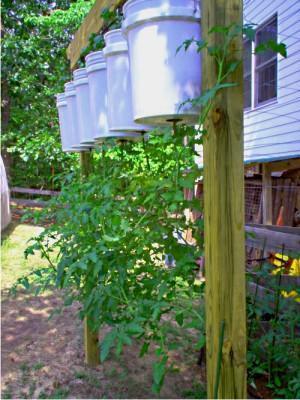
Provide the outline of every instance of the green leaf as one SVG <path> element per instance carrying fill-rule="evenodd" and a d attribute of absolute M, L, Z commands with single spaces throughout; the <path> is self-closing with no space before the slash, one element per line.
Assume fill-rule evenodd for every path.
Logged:
<path fill-rule="evenodd" d="M 241 63 L 241 61 L 233 61 L 229 63 L 226 66 L 226 74 L 230 74 L 230 73 L 234 72 Z"/>
<path fill-rule="evenodd" d="M 220 26 L 216 25 L 217 26 L 213 26 L 208 32 L 209 34 L 214 33 L 221 33 L 225 35 L 229 32 L 229 27 L 224 26 Z"/>
<path fill-rule="evenodd" d="M 204 347 L 206 343 L 206 339 L 204 335 L 201 335 L 196 345 L 196 349 L 199 350 L 200 350 Z"/>
<path fill-rule="evenodd" d="M 164 356 L 161 361 L 157 362 L 154 363 L 153 368 L 153 375 L 154 383 L 157 385 L 161 385 L 164 379 L 166 372 L 166 365 L 168 358 L 167 356 Z"/>
<path fill-rule="evenodd" d="M 144 342 L 140 350 L 139 357 L 143 357 L 148 351 L 150 343 L 148 342 Z"/>
<path fill-rule="evenodd" d="M 277 43 L 273 40 L 270 40 L 265 43 L 259 44 L 261 45 L 256 46 L 255 50 L 255 54 L 257 54 L 265 52 L 269 50 L 271 50 L 281 55 L 286 58 L 287 57 L 287 53 L 286 46 L 284 43 Z"/>
<path fill-rule="evenodd" d="M 245 24 L 243 28 L 243 33 L 247 39 L 253 41 L 255 40 L 255 36 L 256 32 L 255 25 L 253 24 Z"/>
<path fill-rule="evenodd" d="M 108 242 L 116 242 L 120 240 L 120 238 L 116 236 L 114 237 L 104 234 L 103 237 L 104 240 Z"/>
<path fill-rule="evenodd" d="M 177 313 L 175 317 L 175 319 L 179 326 L 182 326 L 183 324 L 184 318 L 182 310 L 181 312 Z"/>
<path fill-rule="evenodd" d="M 117 332 L 114 330 L 113 330 L 107 334 L 101 343 L 100 348 L 101 349 L 100 354 L 100 360 L 101 362 L 105 361 L 107 357 L 109 354 L 110 350 L 114 343 L 116 338 Z"/>
<path fill-rule="evenodd" d="M 134 335 L 144 333 L 144 329 L 139 325 L 136 323 L 132 322 L 126 326 L 126 332 L 132 335 Z"/>

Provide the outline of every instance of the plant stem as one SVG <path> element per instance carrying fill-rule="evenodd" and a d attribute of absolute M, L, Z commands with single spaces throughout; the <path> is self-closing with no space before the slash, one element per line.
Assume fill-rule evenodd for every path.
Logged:
<path fill-rule="evenodd" d="M 260 278 L 259 273 L 256 277 L 255 284 L 256 285 L 255 289 L 255 293 L 252 301 L 253 307 L 253 309 L 255 309 L 257 297 L 258 291 L 258 285 L 260 281 Z M 262 269 L 263 263 L 263 256 L 265 252 L 266 244 L 266 238 L 264 241 L 262 252 L 262 256 L 261 258 L 258 272 L 260 273 Z M 251 320 L 249 328 L 248 337 L 250 339 L 252 331 L 254 320 L 254 316 Z"/>
<path fill-rule="evenodd" d="M 147 167 L 149 172 L 151 170 L 149 158 L 146 148 L 145 137 L 143 136 L 145 136 L 143 132 L 142 137 L 142 139 L 143 147 L 146 159 Z"/>
<path fill-rule="evenodd" d="M 273 362 L 274 350 L 276 342 L 276 333 L 278 321 L 279 314 L 280 300 L 281 285 L 282 269 L 283 260 L 284 252 L 284 246 L 283 244 L 282 251 L 282 258 L 280 270 L 277 280 L 277 285 L 275 295 L 275 311 L 273 323 L 273 332 L 272 337 L 271 350 L 269 360 L 269 382 L 272 382 L 273 374 Z"/>

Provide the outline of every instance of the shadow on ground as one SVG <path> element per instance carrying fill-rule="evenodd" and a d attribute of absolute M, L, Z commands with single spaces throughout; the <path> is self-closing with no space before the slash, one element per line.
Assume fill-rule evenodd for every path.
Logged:
<path fill-rule="evenodd" d="M 24 292 L 19 292 L 16 298 L 10 298 L 4 293 L 2 308 L 2 398 L 79 398 L 83 399 L 92 398 L 156 398 L 151 391 L 153 354 L 142 358 L 138 357 L 140 345 L 136 344 L 125 349 L 124 353 L 119 359 L 113 355 L 104 364 L 92 369 L 83 364 L 84 359 L 82 337 L 82 325 L 76 315 L 79 309 L 79 305 L 73 305 L 62 310 L 61 314 L 56 314 L 49 320 L 49 315 L 62 304 L 61 293 L 55 292 L 36 297 Z M 159 397 L 166 398 L 202 397 L 198 383 L 203 372 L 196 364 L 197 353 L 184 347 L 180 352 L 173 352 L 171 356 L 172 360 L 179 369 L 179 373 L 172 373 L 167 376 L 165 385 Z M 102 331 L 102 337 L 106 331 Z"/>
<path fill-rule="evenodd" d="M 84 365 L 83 341 L 82 336 L 83 332 L 82 323 L 77 316 L 80 307 L 77 303 L 61 310 L 61 313 L 54 313 L 63 305 L 63 292 L 49 290 L 38 297 L 19 289 L 15 298 L 8 295 L 8 290 L 18 278 L 34 269 L 45 265 L 45 260 L 40 258 L 39 253 L 24 260 L 24 251 L 30 238 L 39 234 L 43 228 L 14 221 L 3 234 L 1 261 L 2 261 L 2 370 L 2 398 L 20 399 L 51 398 L 95 399 L 110 398 L 153 398 L 157 397 L 151 392 L 152 380 L 152 364 L 155 359 L 153 355 L 155 348 L 151 354 L 139 359 L 140 343 L 135 343 L 126 349 L 119 359 L 113 353 L 104 364 L 92 369 Z M 159 398 L 202 398 L 204 394 L 199 383 L 205 381 L 203 369 L 197 366 L 197 353 L 194 349 L 197 338 L 170 322 L 170 337 L 184 346 L 179 351 L 172 351 L 170 358 L 178 370 L 178 373 L 171 373 L 166 377 L 165 384 L 160 394 Z M 103 329 L 100 335 L 102 338 L 108 330 Z"/>

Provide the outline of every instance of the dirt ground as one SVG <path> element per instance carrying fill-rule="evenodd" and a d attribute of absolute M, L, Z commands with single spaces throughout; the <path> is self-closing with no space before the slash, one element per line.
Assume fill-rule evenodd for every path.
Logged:
<path fill-rule="evenodd" d="M 94 368 L 90 368 L 84 365 L 84 360 L 82 336 L 83 331 L 81 322 L 76 315 L 80 306 L 76 304 L 64 309 L 61 313 L 49 318 L 62 303 L 62 293 L 54 291 L 37 296 L 21 291 L 14 298 L 9 296 L 6 287 L 2 292 L 2 398 L 27 398 L 31 399 L 40 398 L 62 398 L 91 399 L 116 398 L 153 398 L 157 397 L 151 392 L 152 378 L 152 363 L 155 357 L 151 354 L 142 358 L 138 357 L 140 347 L 137 343 L 127 348 L 119 359 L 113 354 L 104 364 Z M 203 398 L 205 393 L 201 382 L 205 382 L 203 369 L 197 366 L 197 353 L 194 349 L 193 338 L 174 327 L 169 329 L 173 339 L 179 341 L 183 344 L 183 348 L 170 354 L 171 361 L 175 363 L 178 370 L 167 375 L 164 386 L 158 398 Z M 7 264 L 9 259 L 9 252 L 11 248 L 17 251 L 12 231 L 9 237 L 11 244 L 7 248 L 4 255 Z M 15 259 L 11 259 L 12 265 Z M 6 275 L 8 267 L 6 264 Z"/>

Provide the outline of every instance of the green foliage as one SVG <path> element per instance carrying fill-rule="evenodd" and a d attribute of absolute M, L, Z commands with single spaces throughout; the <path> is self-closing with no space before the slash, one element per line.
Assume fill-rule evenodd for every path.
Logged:
<path fill-rule="evenodd" d="M 81 181 L 70 175 L 59 198 L 51 203 L 43 216 L 55 220 L 34 242 L 27 250 L 28 255 L 40 251 L 49 262 L 50 268 L 19 282 L 26 287 L 36 284 L 43 289 L 45 280 L 65 290 L 67 306 L 76 300 L 81 303 L 80 318 L 88 317 L 93 331 L 108 325 L 110 329 L 100 345 L 102 362 L 108 358 L 113 350 L 117 356 L 121 354 L 123 347 L 138 339 L 141 343 L 140 357 L 149 352 L 150 344 L 154 345 L 157 360 L 153 366 L 153 392 L 159 392 L 167 372 L 173 368 L 169 364 L 169 351 L 175 346 L 168 338 L 168 320 L 184 329 L 197 329 L 199 338 L 197 349 L 205 344 L 203 315 L 194 307 L 199 307 L 204 287 L 195 277 L 196 261 L 203 253 L 203 222 L 187 220 L 184 213 L 186 209 L 202 211 L 199 199 L 186 200 L 183 194 L 184 189 L 193 189 L 196 180 L 201 174 L 194 161 L 196 144 L 201 144 L 204 132 L 202 127 L 216 98 L 222 90 L 228 90 L 237 84 L 231 81 L 233 74 L 240 65 L 240 60 L 229 60 L 227 56 L 230 42 L 242 34 L 242 28 L 236 25 L 226 27 L 215 27 L 210 33 L 224 35 L 224 44 L 216 49 L 203 41 L 187 40 L 182 47 L 186 50 L 194 44 L 216 60 L 218 75 L 215 85 L 200 97 L 188 101 L 203 105 L 198 130 L 180 125 L 173 132 L 169 129 L 158 129 L 151 134 L 148 143 L 114 145 L 114 142 L 106 142 L 101 151 L 94 154 L 94 173 Z M 193 243 L 186 242 L 183 234 L 188 230 L 192 233 Z M 169 267 L 164 262 L 165 255 L 174 260 L 174 265 Z M 220 366 L 221 362 L 222 340 L 220 350 Z"/>
<path fill-rule="evenodd" d="M 101 17 L 103 20 L 103 27 L 101 32 L 96 33 L 92 33 L 89 37 L 89 41 L 87 46 L 82 49 L 79 61 L 77 63 L 78 67 L 83 67 L 85 64 L 85 56 L 89 54 L 90 52 L 103 49 L 105 45 L 104 37 L 104 33 L 108 31 L 108 30 L 117 29 L 121 27 L 122 17 L 121 9 L 119 8 L 113 11 L 107 8 L 104 8 L 101 13 Z"/>
<path fill-rule="evenodd" d="M 3 125 L 2 145 L 11 155 L 13 160 L 11 171 L 12 185 L 60 187 L 60 179 L 54 180 L 55 176 L 74 168 L 77 163 L 77 156 L 63 153 L 61 148 L 58 125 L 58 119 L 55 102 L 55 94 L 63 91 L 63 85 L 70 78 L 69 65 L 66 56 L 66 49 L 74 32 L 90 8 L 93 1 L 78 0 L 74 2 L 67 0 L 53 2 L 49 0 L 9 1 L 3 0 L 2 5 L 3 29 L 2 52 L 2 75 L 1 79 L 3 92 L 2 107 L 7 119 Z"/>
<path fill-rule="evenodd" d="M 282 287 L 280 275 L 270 275 L 272 267 L 268 264 L 264 264 L 256 271 L 256 275 L 250 275 L 249 279 L 256 283 L 268 286 L 269 292 L 265 293 L 263 298 L 259 299 L 257 293 L 248 297 L 248 362 L 248 379 L 255 387 L 255 379 L 263 376 L 267 378 L 267 386 L 280 398 L 299 398 L 300 394 L 299 378 L 300 364 L 299 355 L 300 347 L 299 330 L 300 326 L 299 303 L 292 299 L 283 297 L 282 293 L 283 289 L 289 291 L 293 290 L 299 294 L 299 289 L 296 282 L 287 286 Z M 269 306 L 273 303 L 273 307 Z"/>
<path fill-rule="evenodd" d="M 107 145 L 103 152 L 95 155 L 94 170 L 98 172 L 81 182 L 75 179 L 63 189 L 58 201 L 45 211 L 46 217 L 55 216 L 56 222 L 44 231 L 27 250 L 27 255 L 40 251 L 44 257 L 48 257 L 50 264 L 49 271 L 41 270 L 40 276 L 32 275 L 18 282 L 27 288 L 33 283 L 38 287 L 43 287 L 45 279 L 55 278 L 55 285 L 66 290 L 71 301 L 78 300 L 82 305 L 80 317 L 88 316 L 93 323 L 91 328 L 96 330 L 107 324 L 111 329 L 100 345 L 102 362 L 107 358 L 113 349 L 118 356 L 124 347 L 131 344 L 135 338 L 141 341 L 141 356 L 147 352 L 151 342 L 156 343 L 158 360 L 154 367 L 154 390 L 159 391 L 169 366 L 167 362 L 170 342 L 166 338 L 166 317 L 171 315 L 175 323 L 186 329 L 192 328 L 203 331 L 203 318 L 195 309 L 203 292 L 203 285 L 195 278 L 196 260 L 202 253 L 202 241 L 197 223 L 185 220 L 184 209 L 191 208 L 200 211 L 200 201 L 184 200 L 183 189 L 192 187 L 199 172 L 194 163 L 194 129 L 178 127 L 175 137 L 168 128 L 162 136 L 154 135 L 146 144 Z M 198 244 L 189 244 L 181 237 L 186 229 L 191 229 Z M 177 263 L 169 269 L 164 263 L 164 254 L 172 254 Z M 189 147 L 181 146 L 185 136 L 189 137 Z M 147 152 L 150 170 L 147 165 L 145 152 Z M 57 260 L 51 258 L 53 254 L 58 255 Z"/>

